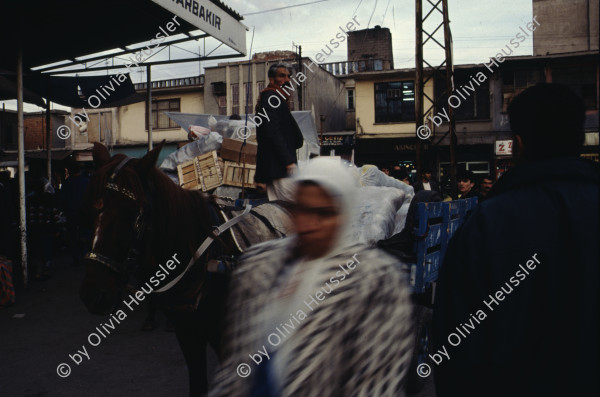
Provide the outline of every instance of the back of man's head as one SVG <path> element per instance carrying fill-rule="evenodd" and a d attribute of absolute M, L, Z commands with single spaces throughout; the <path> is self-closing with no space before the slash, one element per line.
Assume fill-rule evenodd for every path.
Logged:
<path fill-rule="evenodd" d="M 271 78 L 275 78 L 277 74 L 277 70 L 280 68 L 285 68 L 283 69 L 289 70 L 288 66 L 286 64 L 282 63 L 277 63 L 271 65 L 268 70 L 268 77 Z"/>
<path fill-rule="evenodd" d="M 541 83 L 526 90 L 517 96 L 511 103 L 508 110 L 514 138 L 520 136 L 524 147 L 523 152 L 519 152 L 519 148 L 515 141 L 513 148 L 517 159 L 524 160 L 537 160 L 568 155 L 578 155 L 583 144 L 584 138 L 583 126 L 585 118 L 585 109 L 582 100 L 570 89 L 564 85 L 549 83 Z"/>

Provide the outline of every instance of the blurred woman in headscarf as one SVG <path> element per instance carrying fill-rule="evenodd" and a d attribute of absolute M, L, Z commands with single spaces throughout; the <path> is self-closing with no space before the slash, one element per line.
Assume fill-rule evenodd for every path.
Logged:
<path fill-rule="evenodd" d="M 232 277 L 223 350 L 224 359 L 209 396 L 273 397 L 278 396 L 402 396 L 411 354 L 411 311 L 408 286 L 394 259 L 378 249 L 349 241 L 349 233 L 357 180 L 349 168 L 337 159 L 320 157 L 303 166 L 295 177 L 297 186 L 292 214 L 296 235 L 256 245 L 245 253 Z"/>

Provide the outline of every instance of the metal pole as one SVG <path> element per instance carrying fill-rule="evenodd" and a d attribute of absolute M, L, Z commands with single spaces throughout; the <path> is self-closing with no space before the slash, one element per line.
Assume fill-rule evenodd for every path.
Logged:
<path fill-rule="evenodd" d="M 18 168 L 19 190 L 19 224 L 21 255 L 21 262 L 23 281 L 23 286 L 27 288 L 28 280 L 27 251 L 26 217 L 25 194 L 25 169 L 24 126 L 23 103 L 23 59 L 22 48 L 19 46 L 17 57 L 17 93 L 18 115 Z"/>
<path fill-rule="evenodd" d="M 303 110 L 302 97 L 303 97 L 302 92 L 302 87 L 303 83 L 301 83 L 298 87 L 298 110 Z M 302 47 L 300 44 L 299 48 L 298 59 L 298 71 L 299 73 L 303 73 L 302 56 Z"/>
<path fill-rule="evenodd" d="M 452 47 L 451 30 L 450 32 L 448 13 L 448 0 L 442 0 L 443 8 L 444 35 L 445 43 L 446 68 L 447 86 L 447 94 L 449 98 L 453 91 L 453 72 Z M 457 141 L 455 121 L 453 108 L 452 106 L 448 106 L 450 141 L 450 173 L 451 177 L 450 181 L 451 185 L 451 194 L 454 199 L 458 198 L 457 182 L 456 177 L 457 166 L 456 161 L 456 151 Z"/>
<path fill-rule="evenodd" d="M 52 134 L 50 112 L 50 100 L 46 97 L 46 135 L 47 157 L 47 178 L 49 183 L 53 182 L 52 181 L 52 175 L 51 158 L 52 138 Z"/>
<path fill-rule="evenodd" d="M 416 65 L 415 88 L 415 127 L 416 129 L 423 125 L 423 109 L 424 105 L 423 92 L 423 54 L 422 21 L 422 0 L 415 0 L 416 7 L 415 14 L 416 15 L 415 26 L 416 47 L 415 58 Z M 421 163 L 422 141 L 417 135 L 416 154 L 417 179 L 421 177 Z"/>
<path fill-rule="evenodd" d="M 148 152 L 152 150 L 153 146 L 152 129 L 152 92 L 151 69 L 151 65 L 147 65 L 146 69 L 147 73 L 147 102 L 148 110 L 147 108 L 148 120 Z"/>

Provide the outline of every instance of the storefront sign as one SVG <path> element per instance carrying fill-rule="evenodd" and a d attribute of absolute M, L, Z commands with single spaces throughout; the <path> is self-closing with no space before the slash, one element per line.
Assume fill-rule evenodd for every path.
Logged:
<path fill-rule="evenodd" d="M 215 4 L 208 0 L 196 0 L 192 1 L 172 0 L 151 0 L 155 3 L 159 5 L 185 20 L 196 27 L 220 41 L 231 48 L 245 55 L 246 55 L 246 26 L 239 22 Z"/>
<path fill-rule="evenodd" d="M 321 144 L 323 146 L 354 146 L 354 136 L 350 135 L 324 135 Z"/>
<path fill-rule="evenodd" d="M 513 141 L 511 140 L 497 140 L 495 143 L 495 154 L 498 156 L 508 156 L 512 155 L 512 147 Z"/>

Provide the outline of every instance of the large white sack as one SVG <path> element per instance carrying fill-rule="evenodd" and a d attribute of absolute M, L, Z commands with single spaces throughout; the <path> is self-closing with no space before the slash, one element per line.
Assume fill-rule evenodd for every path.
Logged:
<path fill-rule="evenodd" d="M 352 241 L 370 243 L 391 237 L 394 233 L 398 212 L 407 200 L 408 195 L 403 191 L 399 189 L 391 187 L 387 187 L 366 186 L 357 189 L 357 195 L 356 202 L 351 223 L 351 231 Z"/>
<path fill-rule="evenodd" d="M 177 165 L 193 159 L 198 156 L 214 150 L 219 150 L 223 141 L 223 137 L 219 134 L 211 130 L 210 134 L 201 136 L 196 140 L 180 148 L 176 151 L 170 154 L 162 163 L 159 168 L 168 171 L 177 171 Z"/>
<path fill-rule="evenodd" d="M 414 195 L 414 188 L 411 186 L 405 183 L 387 175 L 381 171 L 374 165 L 365 165 L 360 168 L 360 179 L 359 181 L 361 186 L 381 186 L 394 187 L 400 189 L 407 194 Z"/>

